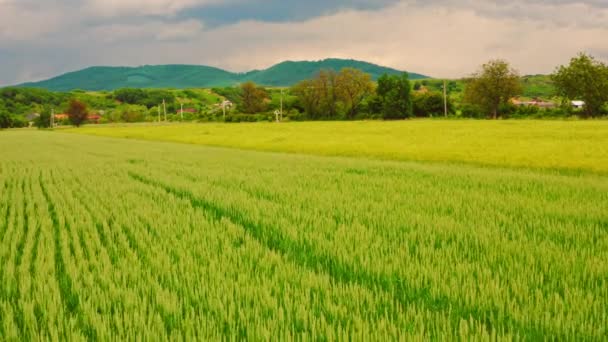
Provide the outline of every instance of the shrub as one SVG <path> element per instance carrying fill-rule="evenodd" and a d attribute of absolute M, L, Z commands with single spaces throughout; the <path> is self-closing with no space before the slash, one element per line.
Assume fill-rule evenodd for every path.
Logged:
<path fill-rule="evenodd" d="M 390 76 L 385 74 L 378 79 L 377 93 L 382 102 L 382 113 L 384 119 L 402 119 L 412 117 L 413 113 L 411 90 L 409 79 L 407 73 L 403 73 L 401 76 L 395 75 Z"/>
<path fill-rule="evenodd" d="M 461 108 L 461 112 L 460 116 L 466 118 L 477 118 L 475 119 L 485 118 L 485 116 L 482 110 L 479 106 L 471 104 L 464 104 Z"/>
<path fill-rule="evenodd" d="M 239 113 L 237 114 L 230 114 L 226 115 L 226 122 L 238 123 L 239 122 L 254 122 L 271 121 L 275 121 L 274 114 L 263 113 L 265 114 L 243 114 Z"/>
<path fill-rule="evenodd" d="M 8 113 L 8 112 L 0 110 L 0 129 L 3 128 L 8 128 L 12 127 L 12 118 Z"/>
<path fill-rule="evenodd" d="M 600 115 L 604 115 L 602 116 L 608 115 L 608 103 L 605 103 L 600 110 Z"/>
<path fill-rule="evenodd" d="M 425 93 L 418 93 L 414 94 L 413 99 L 413 112 L 416 117 L 425 117 L 444 116 L 445 111 L 444 104 L 444 97 L 442 93 L 436 92 L 427 92 Z M 452 103 L 448 100 L 448 112 L 452 112 Z"/>
<path fill-rule="evenodd" d="M 48 128 L 50 127 L 51 115 L 48 111 L 43 111 L 34 121 L 34 125 L 38 128 L 42 129 L 43 128 Z"/>

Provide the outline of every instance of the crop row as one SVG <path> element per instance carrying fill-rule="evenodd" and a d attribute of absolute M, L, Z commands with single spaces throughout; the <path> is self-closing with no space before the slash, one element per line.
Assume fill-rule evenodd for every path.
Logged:
<path fill-rule="evenodd" d="M 4 339 L 159 339 L 275 338 L 364 339 L 491 337 L 537 339 L 597 339 L 606 335 L 608 284 L 608 181 L 604 176 L 588 174 L 567 176 L 559 173 L 437 164 L 373 161 L 261 153 L 46 133 L 27 132 L 0 137 L 8 152 L 0 162 L 0 336 Z"/>

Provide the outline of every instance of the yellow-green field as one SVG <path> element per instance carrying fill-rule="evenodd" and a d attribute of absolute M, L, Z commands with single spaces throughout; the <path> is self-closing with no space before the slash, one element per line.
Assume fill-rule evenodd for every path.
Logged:
<path fill-rule="evenodd" d="M 592 171 L 598 173 L 608 173 L 608 121 L 449 121 L 415 120 L 395 122 L 313 122 L 300 123 L 206 124 L 94 126 L 66 130 L 72 132 L 104 136 L 142 139 L 282 152 L 363 157 L 379 159 L 456 162 L 501 166 Z"/>
<path fill-rule="evenodd" d="M 419 162 L 389 161 L 262 152 L 171 143 L 131 140 L 31 130 L 0 132 L 0 341 L 122 341 L 141 340 L 232 341 L 236 340 L 473 341 L 602 341 L 608 336 L 608 176 L 601 174 Z M 275 128 L 268 126 L 225 126 L 229 128 Z"/>
<path fill-rule="evenodd" d="M 447 121 L 415 120 L 399 122 L 334 122 L 234 124 L 185 124 L 97 126 L 49 131 L 30 130 L 0 131 L 0 340 L 62 340 L 456 340 L 606 340 L 608 328 L 608 121 Z"/>

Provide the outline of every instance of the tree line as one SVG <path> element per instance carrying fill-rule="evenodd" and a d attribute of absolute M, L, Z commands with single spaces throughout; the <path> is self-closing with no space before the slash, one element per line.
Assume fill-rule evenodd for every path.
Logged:
<path fill-rule="evenodd" d="M 582 53 L 572 59 L 568 65 L 559 66 L 550 77 L 556 90 L 556 94 L 561 100 L 561 108 L 567 111 L 572 110 L 571 101 L 578 100 L 583 101 L 582 117 L 589 118 L 608 114 L 608 65 L 587 54 Z M 495 119 L 508 113 L 511 108 L 511 99 L 521 94 L 522 90 L 521 78 L 518 72 L 504 60 L 492 60 L 481 67 L 479 71 L 466 80 L 463 103 L 472 107 L 479 112 L 483 113 Z"/>
<path fill-rule="evenodd" d="M 294 104 L 305 119 L 313 120 L 336 119 L 350 120 L 360 118 L 383 119 L 387 120 L 417 117 L 437 117 L 445 114 L 476 118 L 497 118 L 511 116 L 556 115 L 560 116 L 577 115 L 587 118 L 608 115 L 608 66 L 589 55 L 582 53 L 571 59 L 568 65 L 559 66 L 549 78 L 555 90 L 553 95 L 560 100 L 554 107 L 544 108 L 536 106 L 515 106 L 511 100 L 523 94 L 522 77 L 506 60 L 492 60 L 482 65 L 479 70 L 464 80 L 462 93 L 460 98 L 450 95 L 460 87 L 453 81 L 443 83 L 432 80 L 416 81 L 412 87 L 407 75 L 384 75 L 374 84 L 366 73 L 353 69 L 345 69 L 339 72 L 330 70 L 322 71 L 313 78 L 303 81 L 291 88 L 291 93 L 298 98 Z M 582 110 L 576 112 L 570 103 L 574 100 L 580 100 L 583 104 Z M 455 105 L 454 97 L 459 100 L 459 104 Z M 435 83 L 435 87 L 429 87 L 429 83 Z M 443 95 L 444 85 L 447 96 Z"/>
<path fill-rule="evenodd" d="M 608 66 L 588 54 L 579 54 L 567 65 L 559 66 L 550 77 L 555 96 L 561 101 L 556 108 L 543 109 L 533 106 L 515 106 L 510 100 L 522 94 L 522 76 L 505 60 L 492 60 L 482 65 L 478 71 L 462 81 L 445 82 L 447 97 L 444 98 L 443 80 L 410 81 L 406 72 L 400 75 L 383 75 L 375 83 L 369 75 L 357 69 L 323 70 L 314 76 L 286 89 L 264 87 L 249 81 L 234 87 L 215 88 L 207 91 L 196 89 L 175 90 L 165 89 L 119 89 L 113 92 L 89 93 L 77 90 L 66 93 L 56 93 L 40 89 L 12 88 L 0 89 L 0 128 L 28 126 L 27 113 L 35 112 L 39 115 L 34 122 L 40 127 L 50 126 L 51 108 L 69 115 L 67 123 L 78 125 L 87 122 L 87 116 L 93 111 L 100 114 L 101 122 L 126 122 L 174 120 L 221 121 L 260 121 L 275 120 L 275 111 L 281 111 L 285 118 L 291 120 L 341 120 L 374 119 L 394 120 L 418 117 L 434 117 L 448 115 L 457 117 L 492 118 L 527 116 L 540 116 L 544 114 L 570 115 L 574 114 L 587 118 L 608 114 Z M 575 112 L 570 104 L 573 99 L 585 103 L 581 111 Z M 188 112 L 182 112 L 185 103 Z M 223 107 L 227 100 L 230 106 Z"/>
<path fill-rule="evenodd" d="M 417 114 L 421 116 L 427 116 L 438 115 L 444 111 L 443 97 L 437 93 L 413 94 L 407 72 L 400 75 L 383 75 L 374 83 L 370 75 L 357 69 L 345 68 L 339 71 L 329 70 L 322 70 L 312 78 L 300 82 L 285 91 L 283 105 L 283 109 L 287 111 L 290 118 L 302 120 L 350 120 L 371 118 L 376 119 L 401 119 L 413 117 Z M 271 100 L 273 94 L 250 82 L 241 85 L 232 99 L 239 105 L 241 113 L 254 114 L 271 109 L 277 109 L 276 102 Z"/>

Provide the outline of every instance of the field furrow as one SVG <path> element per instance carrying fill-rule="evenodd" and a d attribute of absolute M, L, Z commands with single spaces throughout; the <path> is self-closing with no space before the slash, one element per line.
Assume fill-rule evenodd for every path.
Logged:
<path fill-rule="evenodd" d="M 136 208 L 132 208 L 127 216 L 123 215 L 128 209 L 120 205 L 111 205 L 111 203 L 101 201 L 97 198 L 80 191 L 72 191 L 73 198 L 83 206 L 83 211 L 84 216 L 90 216 L 104 248 L 110 252 L 113 272 L 122 272 L 124 267 L 132 270 L 134 266 L 144 272 L 123 271 L 133 273 L 129 276 L 134 280 L 120 285 L 122 290 L 130 289 L 133 295 L 143 290 L 136 285 L 143 283 L 148 284 L 148 300 L 161 317 L 164 325 L 165 332 L 169 335 L 178 327 L 178 320 L 176 315 L 166 309 L 158 300 L 161 296 L 166 296 L 178 298 L 184 298 L 185 294 L 177 279 L 171 277 L 170 270 L 166 266 L 158 267 L 155 261 L 160 256 L 169 254 L 162 248 L 153 252 L 154 244 L 158 247 L 158 242 L 150 240 L 148 222 L 146 227 L 142 228 L 141 217 Z M 85 182 L 80 179 L 77 183 L 84 186 Z M 147 199 L 141 197 L 141 202 Z M 126 256 L 129 256 L 128 260 L 124 260 Z M 150 257 L 153 254 L 155 258 Z"/>
<path fill-rule="evenodd" d="M 1 214 L 2 222 L 0 222 L 0 241 L 4 242 L 4 237 L 6 233 L 9 228 L 9 221 L 11 213 L 11 204 L 13 200 L 12 196 L 13 196 L 13 184 L 8 177 L 5 181 L 4 189 L 2 193 L 2 198 L 0 198 L 2 201 L 3 212 Z M 6 245 L 3 242 L 0 251 L 3 251 Z"/>
<path fill-rule="evenodd" d="M 381 291 L 392 295 L 394 301 L 405 307 L 415 304 L 419 307 L 435 311 L 445 311 L 449 316 L 451 329 L 457 329 L 462 320 L 472 319 L 483 324 L 487 331 L 491 331 L 493 327 L 499 325 L 494 314 L 496 308 L 484 309 L 464 306 L 457 302 L 451 301 L 447 296 L 435 297 L 431 294 L 429 287 L 417 288 L 395 274 L 383 275 L 368 273 L 349 264 L 343 263 L 316 249 L 311 245 L 288 239 L 281 234 L 281 229 L 249 220 L 246 214 L 232 208 L 224 208 L 206 200 L 195 196 L 187 190 L 173 188 L 135 173 L 129 172 L 132 178 L 142 183 L 157 187 L 178 198 L 188 200 L 193 207 L 203 210 L 211 217 L 219 222 L 225 219 L 238 225 L 244 229 L 256 240 L 270 250 L 278 253 L 297 265 L 309 269 L 314 272 L 329 275 L 335 283 L 354 284 L 367 288 L 372 292 Z M 551 332 L 540 329 L 531 325 L 527 326 L 506 315 L 502 315 L 501 321 L 504 332 L 519 336 L 526 334 L 536 337 L 551 336 Z M 394 316 L 395 312 L 384 312 L 390 316 Z M 552 336 L 558 338 L 561 336 Z"/>
<path fill-rule="evenodd" d="M 513 167 L 516 163 L 507 162 L 508 168 L 436 162 L 387 161 L 257 152 L 32 131 L 0 133 L 0 144 L 7 153 L 0 162 L 0 340 L 293 340 L 603 340 L 607 333 L 608 299 L 608 178 L 599 172 L 570 172 Z"/>
<path fill-rule="evenodd" d="M 18 228 L 21 232 L 21 238 L 17 243 L 15 259 L 15 268 L 17 269 L 21 264 L 22 259 L 24 251 L 25 244 L 28 238 L 29 230 L 28 205 L 27 199 L 29 194 L 26 190 L 26 186 L 25 177 L 21 181 L 21 185 L 20 189 L 22 196 L 22 212 L 20 217 L 22 218 L 22 225 Z"/>
<path fill-rule="evenodd" d="M 77 321 L 78 328 L 86 338 L 95 338 L 97 332 L 86 322 L 86 318 L 79 312 L 80 299 L 78 294 L 73 287 L 73 281 L 66 266 L 65 259 L 66 252 L 65 247 L 66 241 L 71 244 L 71 239 L 67 238 L 66 230 L 71 230 L 65 225 L 65 221 L 61 221 L 57 213 L 54 200 L 48 190 L 47 182 L 43 181 L 42 174 L 39 179 L 39 183 L 43 194 L 48 206 L 48 212 L 53 224 L 54 245 L 55 251 L 55 268 L 56 280 L 58 284 L 64 309 L 68 316 Z"/>
<path fill-rule="evenodd" d="M 38 254 L 38 248 L 40 243 L 42 228 L 40 222 L 36 222 L 35 226 L 35 230 L 33 243 L 30 250 L 30 257 L 31 261 L 30 262 L 29 271 L 30 279 L 34 279 L 36 275 L 36 265 Z M 38 213 L 37 207 L 35 204 L 33 213 Z"/>

